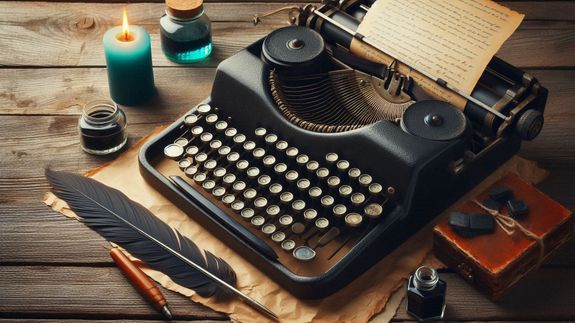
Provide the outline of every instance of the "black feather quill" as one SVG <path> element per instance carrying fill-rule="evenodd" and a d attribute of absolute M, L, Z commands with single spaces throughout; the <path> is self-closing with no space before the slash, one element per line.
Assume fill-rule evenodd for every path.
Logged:
<path fill-rule="evenodd" d="M 162 272 L 167 275 L 175 282 L 183 286 L 194 290 L 200 295 L 204 297 L 229 295 L 228 290 L 198 270 L 192 267 L 175 255 L 170 249 L 198 265 L 232 286 L 236 285 L 236 275 L 228 263 L 207 251 L 200 250 L 196 244 L 154 216 L 151 212 L 141 205 L 131 200 L 121 192 L 89 178 L 69 173 L 54 171 L 47 169 L 45 173 L 48 180 L 52 186 L 54 194 L 65 201 L 87 226 L 96 231 L 106 239 L 121 246 L 133 255 L 145 262 L 153 268 Z"/>

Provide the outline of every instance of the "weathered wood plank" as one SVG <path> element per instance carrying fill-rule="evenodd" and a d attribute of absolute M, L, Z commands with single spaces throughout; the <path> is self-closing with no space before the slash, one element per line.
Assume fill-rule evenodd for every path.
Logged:
<path fill-rule="evenodd" d="M 101 43 L 101 37 L 108 28 L 119 23 L 120 5 L 97 4 L 35 3 L 12 6 L 8 3 L 3 4 L 9 13 L 0 17 L 0 40 L 3 44 L 0 48 L 0 65 L 11 66 L 103 66 L 104 62 Z M 575 66 L 575 61 L 571 53 L 575 50 L 575 23 L 567 21 L 548 21 L 534 20 L 525 22 L 503 47 L 498 56 L 518 66 L 529 67 L 554 67 Z M 199 65 L 206 66 L 215 66 L 218 62 L 265 35 L 274 29 L 285 24 L 285 18 L 281 16 L 255 28 L 251 23 L 251 15 L 277 6 L 254 4 L 214 4 L 213 8 L 208 6 L 208 14 L 213 9 L 213 30 L 215 49 L 212 57 Z M 133 22 L 146 27 L 152 36 L 153 59 L 156 66 L 174 66 L 162 54 L 159 41 L 158 18 L 162 12 L 161 4 L 133 4 L 128 6 Z M 523 3 L 523 8 L 531 8 L 533 12 L 547 5 Z M 559 3 L 548 12 L 550 16 L 561 9 L 570 9 L 564 7 L 565 3 Z M 40 48 L 43 53 L 42 59 L 38 59 L 37 54 Z M 94 24 L 78 24 L 86 19 Z M 38 6 L 32 9 L 25 6 Z"/>
<path fill-rule="evenodd" d="M 441 278 L 447 282 L 447 306 L 444 319 L 448 321 L 467 320 L 484 320 L 488 321 L 512 319 L 517 321 L 540 320 L 572 320 L 575 315 L 575 293 L 573 293 L 575 282 L 572 278 L 573 270 L 555 269 L 542 269 L 525 278 L 499 302 L 493 302 L 489 300 L 470 286 L 455 274 L 442 274 Z M 398 320 L 406 320 L 413 319 L 406 313 L 405 299 L 394 318 Z"/>
<path fill-rule="evenodd" d="M 137 292 L 130 284 L 118 268 L 39 266 L 26 267 L 16 266 L 0 266 L 0 294 L 2 298 L 0 305 L 0 317 L 24 318 L 29 317 L 83 319 L 94 318 L 113 319 L 162 319 L 161 315 L 154 310 Z M 180 295 L 161 288 L 177 320 L 178 319 L 228 320 L 226 316 L 215 312 Z"/>

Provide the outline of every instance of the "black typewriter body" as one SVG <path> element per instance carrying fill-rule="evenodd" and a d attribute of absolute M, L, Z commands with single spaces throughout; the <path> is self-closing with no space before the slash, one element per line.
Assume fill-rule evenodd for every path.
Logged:
<path fill-rule="evenodd" d="M 141 172 L 145 179 L 172 202 L 283 287 L 300 298 L 321 298 L 339 290 L 391 252 L 446 208 L 484 179 L 519 150 L 522 139 L 515 131 L 508 130 L 498 134 L 489 134 L 475 121 L 485 117 L 485 113 L 471 107 L 466 108 L 466 126 L 458 137 L 448 140 L 431 140 L 408 133 L 394 120 L 381 120 L 350 131 L 327 133 L 306 130 L 286 120 L 270 90 L 269 79 L 273 67 L 262 58 L 262 39 L 224 61 L 218 66 L 211 96 L 203 102 L 216 109 L 218 115 L 250 139 L 255 129 L 263 127 L 307 155 L 312 160 L 323 162 L 326 154 L 335 153 L 365 173 L 383 186 L 384 213 L 376 220 L 364 218 L 360 227 L 342 229 L 340 235 L 348 234 L 354 238 L 342 238 L 338 243 L 346 245 L 346 239 L 353 241 L 335 260 L 324 264 L 321 270 L 313 270 L 315 259 L 301 263 L 303 270 L 294 270 L 299 264 L 288 259 L 292 255 L 256 228 L 198 187 L 192 193 L 184 191 L 168 177 L 183 172 L 164 158 L 164 149 L 185 133 L 184 117 L 198 112 L 195 107 L 142 147 L 139 158 Z M 509 89 L 524 84 L 525 73 L 498 59 L 494 59 L 488 68 L 493 72 L 485 74 L 473 95 L 491 105 L 503 98 Z M 547 92 L 530 78 L 530 88 L 518 102 L 510 105 L 509 112 L 522 104 L 522 109 L 543 111 Z M 271 256 L 236 233 L 238 224 L 268 245 L 279 257 Z M 266 148 L 266 153 L 275 154 L 279 162 L 285 158 L 271 148 Z M 330 225 L 341 225 L 342 221 L 329 214 Z M 318 206 L 319 217 L 331 212 Z M 291 167 L 296 167 L 301 175 L 306 173 L 292 161 Z M 281 181 L 281 177 L 272 175 L 272 182 Z M 317 240 L 324 232 L 318 232 L 312 238 Z M 307 205 L 318 205 L 311 200 Z M 265 189 L 258 192 L 265 196 Z M 346 174 L 341 174 L 342 183 Z M 229 174 L 235 172 L 228 167 Z M 297 190 L 293 189 L 297 199 Z"/>

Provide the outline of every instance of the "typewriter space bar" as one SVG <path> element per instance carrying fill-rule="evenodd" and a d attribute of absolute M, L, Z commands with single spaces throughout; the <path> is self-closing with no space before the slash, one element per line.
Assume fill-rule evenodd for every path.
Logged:
<path fill-rule="evenodd" d="M 220 223 L 224 225 L 237 236 L 242 239 L 255 249 L 269 258 L 273 260 L 277 259 L 278 257 L 274 250 L 263 241 L 245 228 L 234 219 L 214 206 L 215 210 L 210 210 L 212 215 L 213 215 L 218 219 Z M 169 176 L 170 180 L 189 197 L 196 199 L 203 198 L 203 196 L 192 187 L 189 183 L 179 176 L 175 175 L 176 176 Z"/>

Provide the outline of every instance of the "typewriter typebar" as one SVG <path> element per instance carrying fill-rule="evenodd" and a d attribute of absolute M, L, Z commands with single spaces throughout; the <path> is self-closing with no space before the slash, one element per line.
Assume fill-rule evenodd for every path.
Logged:
<path fill-rule="evenodd" d="M 473 95 L 491 105 L 509 99 L 501 111 L 519 116 L 501 132 L 500 125 L 486 122 L 488 113 L 470 104 L 464 110 L 417 94 L 405 76 L 394 76 L 390 68 L 379 66 L 381 73 L 370 73 L 368 69 L 352 68 L 353 63 L 334 54 L 335 45 L 345 46 L 345 39 L 329 32 L 328 24 L 313 25 L 319 21 L 310 14 L 306 25 L 281 28 L 222 62 L 218 67 L 211 95 L 143 146 L 139 156 L 141 173 L 147 181 L 196 221 L 293 294 L 301 298 L 320 298 L 339 290 L 387 255 L 517 152 L 522 139 L 515 123 L 525 111 L 543 112 L 547 91 L 520 70 L 497 59 L 493 60 Z M 363 9 L 368 10 L 369 4 L 331 8 L 330 15 L 341 15 L 357 25 Z M 360 61 L 358 67 L 371 65 Z"/>

